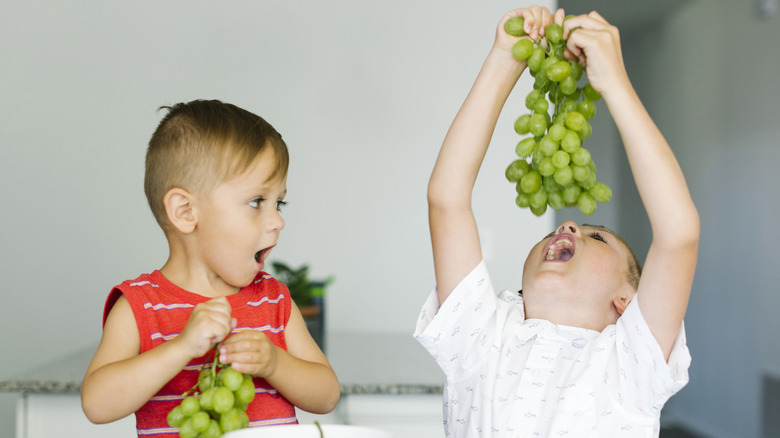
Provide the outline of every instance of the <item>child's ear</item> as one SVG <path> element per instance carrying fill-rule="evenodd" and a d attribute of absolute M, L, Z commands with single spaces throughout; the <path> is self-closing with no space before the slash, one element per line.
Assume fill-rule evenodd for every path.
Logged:
<path fill-rule="evenodd" d="M 615 307 L 619 315 L 622 315 L 626 309 L 631 300 L 631 298 L 627 296 L 620 296 L 618 297 L 617 297 L 613 300 L 613 304 Z"/>
<path fill-rule="evenodd" d="M 186 190 L 179 188 L 173 188 L 166 193 L 164 197 L 164 204 L 167 217 L 172 226 L 180 232 L 187 234 L 195 230 L 197 223 L 197 217 L 194 210 L 194 196 Z"/>

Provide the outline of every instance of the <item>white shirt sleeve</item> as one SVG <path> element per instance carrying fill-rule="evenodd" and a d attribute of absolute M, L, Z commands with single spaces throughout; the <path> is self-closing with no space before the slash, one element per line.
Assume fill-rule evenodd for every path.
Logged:
<path fill-rule="evenodd" d="M 483 260 L 456 287 L 441 307 L 436 290 L 432 291 L 422 308 L 416 327 L 414 336 L 430 353 L 451 381 L 457 381 L 468 374 L 487 356 L 486 351 L 500 342 L 500 332 L 513 306 L 505 301 L 498 299 Z"/>
<path fill-rule="evenodd" d="M 688 370 L 691 359 L 686 343 L 684 324 L 680 328 L 668 362 L 664 358 L 663 352 L 651 332 L 641 313 L 638 303 L 639 296 L 635 296 L 624 313 L 618 320 L 616 330 L 616 344 L 620 381 L 620 391 L 627 408 L 654 414 L 659 413 L 665 402 L 688 383 Z"/>

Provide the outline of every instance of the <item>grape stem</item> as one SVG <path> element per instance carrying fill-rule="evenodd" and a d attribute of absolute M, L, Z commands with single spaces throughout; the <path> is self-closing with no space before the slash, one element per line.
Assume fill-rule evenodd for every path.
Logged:
<path fill-rule="evenodd" d="M 221 363 L 219 361 L 219 356 L 216 345 L 213 350 L 214 358 L 211 369 L 212 378 L 216 381 L 216 371 L 218 367 L 221 367 Z M 191 394 L 197 394 L 197 390 L 199 386 L 200 382 L 196 382 L 194 386 L 182 394 L 183 398 Z M 201 371 L 207 366 L 204 362 L 200 370 Z"/>

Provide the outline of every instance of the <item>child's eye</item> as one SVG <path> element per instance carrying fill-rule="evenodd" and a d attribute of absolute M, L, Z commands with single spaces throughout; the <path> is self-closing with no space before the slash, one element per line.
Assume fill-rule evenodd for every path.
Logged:
<path fill-rule="evenodd" d="M 281 213 L 282 210 L 288 203 L 284 201 L 277 201 L 276 206 L 277 211 Z"/>
<path fill-rule="evenodd" d="M 594 232 L 589 236 L 596 240 L 606 243 L 606 241 L 600 233 Z"/>
<path fill-rule="evenodd" d="M 250 206 L 254 208 L 259 208 L 260 204 L 263 202 L 263 198 L 256 198 L 258 199 L 251 200 L 249 203 Z"/>

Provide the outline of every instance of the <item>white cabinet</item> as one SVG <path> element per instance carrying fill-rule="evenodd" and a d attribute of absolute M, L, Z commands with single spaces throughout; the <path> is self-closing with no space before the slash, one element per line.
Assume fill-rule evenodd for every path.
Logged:
<path fill-rule="evenodd" d="M 344 417 L 347 424 L 365 426 L 389 431 L 393 433 L 399 438 L 435 438 L 444 436 L 442 420 L 442 395 L 350 395 L 340 401 L 338 409 Z"/>
<path fill-rule="evenodd" d="M 126 438 L 136 438 L 135 417 L 132 415 L 118 421 L 104 425 L 96 425 L 89 422 L 82 410 L 79 394 L 26 394 L 19 398 L 17 406 L 16 431 L 16 438 L 103 438 L 107 437 Z"/>

